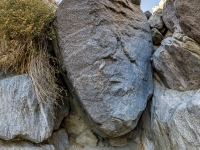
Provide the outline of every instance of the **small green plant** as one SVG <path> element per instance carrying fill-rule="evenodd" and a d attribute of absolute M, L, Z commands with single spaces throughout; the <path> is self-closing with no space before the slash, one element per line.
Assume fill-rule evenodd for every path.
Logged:
<path fill-rule="evenodd" d="M 54 8 L 49 5 L 41 0 L 1 0 L 0 3 L 0 68 L 5 71 L 12 71 L 18 74 L 26 73 L 31 77 L 32 81 L 39 103 L 46 103 L 49 107 L 54 108 L 55 104 L 57 104 L 55 96 L 56 97 L 60 96 L 60 93 L 63 89 L 56 84 L 57 80 L 56 75 L 59 69 L 58 70 L 57 60 L 49 54 L 48 50 L 48 46 L 49 40 L 55 39 L 55 35 L 53 31 L 50 26 L 55 16 L 54 12 Z"/>

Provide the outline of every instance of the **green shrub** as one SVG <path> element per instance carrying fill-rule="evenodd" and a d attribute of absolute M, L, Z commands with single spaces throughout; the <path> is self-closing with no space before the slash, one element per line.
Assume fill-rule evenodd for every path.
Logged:
<path fill-rule="evenodd" d="M 51 56 L 48 52 L 48 46 L 49 40 L 55 39 L 55 35 L 50 25 L 53 20 L 55 16 L 54 12 L 54 8 L 50 7 L 50 5 L 46 3 L 41 0 L 1 0 L 0 3 L 0 68 L 5 71 L 12 71 L 18 74 L 26 73 L 31 77 L 38 100 L 38 101 L 47 104 L 50 108 L 54 107 L 56 103 L 55 96 L 59 96 L 60 91 L 63 89 L 57 85 L 57 81 L 56 74 L 59 68 L 54 66 L 56 62 L 57 64 L 57 60 Z"/>

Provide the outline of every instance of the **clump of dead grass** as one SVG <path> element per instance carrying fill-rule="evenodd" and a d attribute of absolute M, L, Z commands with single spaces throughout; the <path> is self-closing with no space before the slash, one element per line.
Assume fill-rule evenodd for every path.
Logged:
<path fill-rule="evenodd" d="M 52 7 L 41 0 L 1 0 L 0 3 L 0 67 L 4 72 L 12 71 L 18 74 L 26 73 L 31 77 L 34 88 L 39 102 L 47 105 L 53 110 L 54 106 L 57 105 L 56 98 L 61 97 L 60 93 L 63 91 L 63 87 L 58 86 L 57 81 L 57 75 L 59 71 L 58 61 L 54 57 L 49 54 L 48 50 L 48 46 L 49 40 L 55 39 L 55 35 L 53 31 L 50 26 L 51 23 L 54 19 L 54 11 Z"/>

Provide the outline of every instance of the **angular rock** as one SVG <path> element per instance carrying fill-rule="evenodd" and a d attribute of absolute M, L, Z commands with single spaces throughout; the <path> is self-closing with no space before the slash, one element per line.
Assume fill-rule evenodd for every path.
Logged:
<path fill-rule="evenodd" d="M 125 134 L 134 128 L 137 124 L 143 110 L 145 109 L 147 101 L 152 93 L 152 76 L 150 58 L 153 48 L 150 29 L 145 17 L 139 6 L 133 4 L 128 1 L 121 0 L 117 1 L 97 0 L 85 1 L 81 2 L 77 0 L 73 1 L 69 0 L 64 0 L 62 2 L 57 10 L 57 15 L 55 23 L 55 27 L 57 34 L 60 50 L 56 52 L 60 55 L 63 69 L 65 73 L 65 80 L 70 88 L 71 92 L 74 91 L 81 107 L 87 115 L 88 123 L 92 126 L 93 130 L 102 136 L 107 137 L 116 137 Z"/>
<path fill-rule="evenodd" d="M 93 147 L 97 146 L 97 143 L 98 141 L 96 137 L 92 132 L 92 131 L 88 129 L 89 130 L 87 130 L 79 135 L 79 136 L 76 137 L 76 143 L 84 145 L 94 146 Z"/>
<path fill-rule="evenodd" d="M 152 28 L 151 31 L 152 34 L 153 44 L 159 46 L 160 45 L 162 40 L 163 40 L 163 36 L 156 28 Z"/>
<path fill-rule="evenodd" d="M 47 144 L 34 144 L 30 142 L 24 141 L 15 142 L 13 141 L 7 142 L 9 141 L 4 141 L 0 140 L 0 150 L 58 150 L 56 149 L 55 149 L 53 145 Z"/>
<path fill-rule="evenodd" d="M 152 15 L 153 14 L 149 11 L 145 11 L 144 13 L 147 19 L 148 20 Z"/>
<path fill-rule="evenodd" d="M 200 45 L 190 38 L 181 33 L 181 31 L 175 31 L 175 32 L 172 37 L 170 37 L 162 41 L 162 46 L 154 53 L 153 58 L 153 64 L 155 68 L 157 73 L 161 76 L 161 78 L 165 84 L 168 88 L 181 91 L 194 90 L 200 88 Z"/>
<path fill-rule="evenodd" d="M 179 20 L 180 26 L 185 34 L 193 39 L 200 44 L 200 22 L 199 24 L 200 16 L 200 1 L 198 0 L 188 1 L 190 0 L 176 0 L 175 3 L 175 14 Z"/>
<path fill-rule="evenodd" d="M 6 140 L 14 140 L 23 139 L 32 141 L 36 143 L 39 143 L 47 139 L 51 136 L 54 126 L 54 117 L 52 116 L 50 108 L 44 105 L 38 103 L 34 90 L 32 88 L 32 84 L 30 78 L 27 77 L 27 75 L 16 76 L 11 78 L 7 78 L 3 80 L 0 80 L 0 104 L 1 102 L 0 109 L 0 138 Z"/>
<path fill-rule="evenodd" d="M 154 149 L 179 150 L 198 150 L 200 147 L 200 132 L 199 128 L 200 120 L 200 101 L 199 103 L 200 95 L 200 90 L 196 91 L 191 91 L 181 92 L 174 90 L 168 89 L 161 85 L 156 80 L 155 85 L 154 95 L 152 105 L 152 109 L 151 118 L 152 116 L 151 124 L 153 136 Z"/>
<path fill-rule="evenodd" d="M 175 5 L 174 7 L 175 0 L 167 0 L 165 4 L 164 4 L 162 16 L 163 18 L 163 20 L 167 28 L 172 32 L 174 32 L 174 26 L 179 26 L 179 22 L 175 14 Z"/>
<path fill-rule="evenodd" d="M 159 8 L 159 9 L 155 11 L 149 19 L 148 22 L 150 26 L 150 27 L 158 29 L 163 29 L 164 25 L 164 23 L 162 19 L 162 9 Z"/>
<path fill-rule="evenodd" d="M 173 34 L 169 29 L 165 35 L 164 34 L 164 39 L 170 37 L 172 37 Z"/>
<path fill-rule="evenodd" d="M 69 146 L 69 142 L 67 132 L 66 133 L 65 129 L 59 129 L 58 131 L 54 132 L 53 131 L 52 137 L 48 140 L 51 145 L 53 145 L 56 150 L 66 150 Z"/>

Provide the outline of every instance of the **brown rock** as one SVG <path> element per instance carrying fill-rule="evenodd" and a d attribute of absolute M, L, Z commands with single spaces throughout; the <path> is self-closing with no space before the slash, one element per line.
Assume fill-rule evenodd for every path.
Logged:
<path fill-rule="evenodd" d="M 200 44 L 200 21 L 199 23 L 200 17 L 200 0 L 191 0 L 193 1 L 187 0 L 176 0 L 175 5 L 175 13 L 179 21 L 180 25 L 180 26 L 185 34 L 193 39 Z"/>
<path fill-rule="evenodd" d="M 199 88 L 200 86 L 200 45 L 190 38 L 186 36 L 179 31 L 178 31 L 173 34 L 173 37 L 170 37 L 162 41 L 162 46 L 154 53 L 153 58 L 153 64 L 156 70 L 161 77 L 165 84 L 168 88 L 181 91 L 194 90 Z"/>

